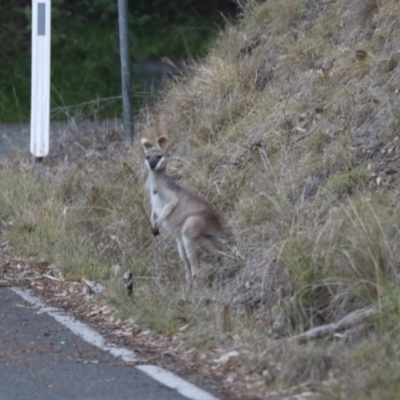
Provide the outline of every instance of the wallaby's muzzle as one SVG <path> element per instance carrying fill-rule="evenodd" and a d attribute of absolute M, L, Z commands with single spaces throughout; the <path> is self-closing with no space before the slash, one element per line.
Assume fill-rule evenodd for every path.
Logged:
<path fill-rule="evenodd" d="M 148 164 L 151 170 L 154 170 L 155 169 L 157 165 L 160 160 L 155 158 L 156 159 L 152 159 L 148 160 Z"/>

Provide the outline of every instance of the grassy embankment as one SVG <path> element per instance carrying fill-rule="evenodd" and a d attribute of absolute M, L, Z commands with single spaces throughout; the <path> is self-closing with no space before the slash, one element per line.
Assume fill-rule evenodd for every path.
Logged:
<path fill-rule="evenodd" d="M 229 259 L 223 267 L 205 265 L 201 282 L 183 303 L 184 272 L 173 242 L 166 234 L 153 239 L 143 210 L 145 169 L 139 141 L 128 152 L 101 157 L 81 157 L 66 168 L 53 168 L 49 175 L 33 173 L 22 159 L 2 163 L 0 204 L 4 239 L 26 257 L 47 260 L 68 279 L 100 279 L 107 283 L 106 297 L 122 314 L 153 331 L 182 337 L 181 352 L 196 348 L 191 354 L 204 353 L 211 360 L 223 349 L 239 351 L 224 367 L 230 381 L 242 382 L 260 393 L 310 383 L 322 398 L 371 399 L 393 399 L 398 397 L 400 360 L 399 203 L 399 158 L 400 10 L 398 0 L 367 0 L 319 2 L 303 0 L 273 0 L 251 3 L 238 24 L 229 26 L 216 42 L 206 59 L 194 67 L 193 76 L 172 85 L 153 109 L 145 112 L 136 134 L 153 138 L 165 133 L 170 139 L 169 171 L 179 182 L 209 198 L 224 211 L 235 231 L 240 252 L 246 260 L 238 265 Z M 309 329 L 336 321 L 361 308 L 375 310 L 375 316 L 328 337 L 302 344 L 284 340 Z M 134 300 L 127 297 L 121 284 L 111 279 L 111 265 L 118 264 L 134 273 Z"/>

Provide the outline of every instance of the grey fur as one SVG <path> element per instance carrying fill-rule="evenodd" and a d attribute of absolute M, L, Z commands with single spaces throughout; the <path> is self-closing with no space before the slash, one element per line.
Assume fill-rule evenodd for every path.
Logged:
<path fill-rule="evenodd" d="M 188 281 L 196 277 L 200 266 L 200 258 L 203 253 L 218 255 L 226 249 L 231 233 L 221 213 L 209 202 L 204 198 L 186 189 L 175 182 L 166 172 L 166 155 L 164 150 L 166 145 L 166 138 L 161 136 L 154 145 L 143 137 L 142 141 L 145 151 L 146 163 L 149 173 L 146 183 L 146 188 L 150 197 L 152 209 L 151 216 L 152 233 L 158 235 L 160 227 L 165 229 L 176 239 L 179 253 L 186 269 L 186 277 Z"/>

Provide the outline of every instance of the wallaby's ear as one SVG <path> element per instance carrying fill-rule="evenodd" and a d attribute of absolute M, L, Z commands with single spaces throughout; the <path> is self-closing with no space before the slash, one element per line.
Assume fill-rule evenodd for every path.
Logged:
<path fill-rule="evenodd" d="M 149 148 L 153 147 L 152 143 L 147 139 L 145 138 L 141 138 L 141 142 L 145 150 L 149 149 Z"/>
<path fill-rule="evenodd" d="M 157 145 L 162 149 L 164 149 L 166 146 L 167 142 L 167 138 L 164 136 L 162 136 L 157 139 Z"/>

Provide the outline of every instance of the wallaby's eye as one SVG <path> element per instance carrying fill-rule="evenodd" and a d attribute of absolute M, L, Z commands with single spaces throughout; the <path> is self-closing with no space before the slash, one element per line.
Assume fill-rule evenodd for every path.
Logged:
<path fill-rule="evenodd" d="M 148 160 L 151 158 L 148 156 L 146 156 L 145 159 Z"/>
<path fill-rule="evenodd" d="M 161 155 L 157 155 L 157 159 L 159 160 L 163 157 Z"/>

